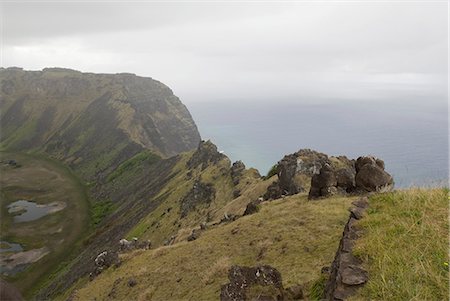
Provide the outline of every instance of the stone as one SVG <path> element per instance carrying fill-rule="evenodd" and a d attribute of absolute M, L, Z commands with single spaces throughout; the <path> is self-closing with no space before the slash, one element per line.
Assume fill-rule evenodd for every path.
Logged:
<path fill-rule="evenodd" d="M 297 168 L 297 158 L 295 154 L 285 156 L 280 162 L 279 160 L 278 164 L 277 173 L 279 181 L 279 186 L 283 194 L 293 195 L 298 193 L 304 189 L 297 185 L 294 180 L 296 174 Z"/>
<path fill-rule="evenodd" d="M 187 239 L 188 241 L 192 241 L 198 239 L 200 236 L 200 231 L 197 229 L 193 229 L 190 235 L 189 235 Z"/>
<path fill-rule="evenodd" d="M 320 170 L 319 174 L 314 175 L 311 180 L 311 186 L 308 197 L 310 199 L 318 198 L 320 197 L 333 195 L 333 194 L 337 193 L 337 180 L 334 172 L 331 166 L 326 163 Z"/>
<path fill-rule="evenodd" d="M 393 185 L 393 179 L 391 175 L 386 172 L 381 168 L 373 162 L 373 163 L 363 165 L 359 170 L 356 175 L 355 179 L 356 187 L 361 190 L 368 192 L 377 192 L 386 189 L 392 189 Z"/>
<path fill-rule="evenodd" d="M 237 161 L 233 163 L 231 169 L 231 175 L 233 182 L 233 183 L 235 186 L 239 184 L 241 178 L 243 173 L 245 170 L 245 166 L 243 162 L 241 161 Z"/>
<path fill-rule="evenodd" d="M 358 285 L 366 283 L 368 279 L 367 272 L 364 270 L 356 266 L 351 265 L 346 268 L 341 272 L 342 282 L 347 285 Z"/>
<path fill-rule="evenodd" d="M 347 168 L 341 168 L 336 172 L 336 176 L 337 186 L 339 188 L 343 191 L 348 193 L 352 192 L 355 188 L 356 184 L 355 183 L 355 172 L 353 169 Z"/>
<path fill-rule="evenodd" d="M 358 220 L 362 218 L 364 213 L 364 208 L 356 207 L 352 208 L 351 207 L 350 211 L 352 215 L 352 217 L 353 217 Z"/>
<path fill-rule="evenodd" d="M 133 287 L 138 284 L 137 283 L 137 282 L 135 278 L 133 277 L 129 279 L 128 281 L 128 285 L 129 287 Z"/>
<path fill-rule="evenodd" d="M 260 207 L 260 202 L 259 200 L 255 200 L 248 203 L 245 210 L 243 216 L 253 214 L 259 211 Z"/>

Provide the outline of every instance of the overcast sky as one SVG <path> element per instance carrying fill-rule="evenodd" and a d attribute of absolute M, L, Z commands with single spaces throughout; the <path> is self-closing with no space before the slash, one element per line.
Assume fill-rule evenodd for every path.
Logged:
<path fill-rule="evenodd" d="M 258 2 L 233 3 L 227 2 L 208 3 L 196 2 L 132 2 L 58 2 L 1 2 L 2 40 L 2 67 L 17 66 L 33 70 L 54 66 L 76 69 L 81 71 L 111 73 L 130 72 L 154 78 L 168 85 L 186 103 L 199 101 L 236 100 L 260 101 L 265 100 L 290 101 L 314 99 L 364 99 L 403 98 L 409 95 L 427 95 L 432 99 L 445 100 L 447 91 L 448 9 L 446 1 L 400 2 L 286 2 L 282 3 Z"/>

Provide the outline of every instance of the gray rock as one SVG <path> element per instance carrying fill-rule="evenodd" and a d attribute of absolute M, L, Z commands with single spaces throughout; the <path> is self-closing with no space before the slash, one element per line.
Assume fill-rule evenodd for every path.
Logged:
<path fill-rule="evenodd" d="M 360 168 L 356 175 L 355 179 L 356 187 L 361 190 L 369 192 L 374 192 L 379 191 L 385 189 L 391 189 L 394 183 L 391 175 L 386 172 L 381 168 L 373 161 L 362 166 Z"/>

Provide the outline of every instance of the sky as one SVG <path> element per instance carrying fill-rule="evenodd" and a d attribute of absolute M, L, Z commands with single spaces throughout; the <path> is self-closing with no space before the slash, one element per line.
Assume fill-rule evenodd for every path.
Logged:
<path fill-rule="evenodd" d="M 193 1 L 152 2 L 138 1 L 125 2 L 115 1 L 56 1 L 38 2 L 2 1 L 0 5 L 1 13 L 1 67 L 18 66 L 28 70 L 38 70 L 48 67 L 65 67 L 87 72 L 112 73 L 129 72 L 154 78 L 166 84 L 186 103 L 210 101 L 290 101 L 328 99 L 366 100 L 373 101 L 395 97 L 407 99 L 409 95 L 424 95 L 432 101 L 446 101 L 448 80 L 448 1 L 328 1 L 304 2 L 219 1 L 215 2 Z"/>

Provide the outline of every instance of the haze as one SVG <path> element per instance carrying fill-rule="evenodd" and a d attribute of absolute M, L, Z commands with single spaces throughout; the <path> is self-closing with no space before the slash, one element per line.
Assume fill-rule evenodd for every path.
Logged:
<path fill-rule="evenodd" d="M 281 3 L 259 2 L 215 2 L 211 3 L 197 2 L 95 2 L 1 2 L 2 48 L 1 67 L 19 66 L 33 71 L 52 66 L 66 67 L 82 71 L 111 73 L 130 72 L 154 78 L 168 85 L 186 103 L 223 100 L 230 101 L 315 101 L 319 99 L 376 100 L 390 98 L 408 99 L 408 96 L 426 96 L 429 101 L 445 103 L 447 95 L 448 9 L 446 1 L 410 2 L 383 2 L 287 2 Z"/>

